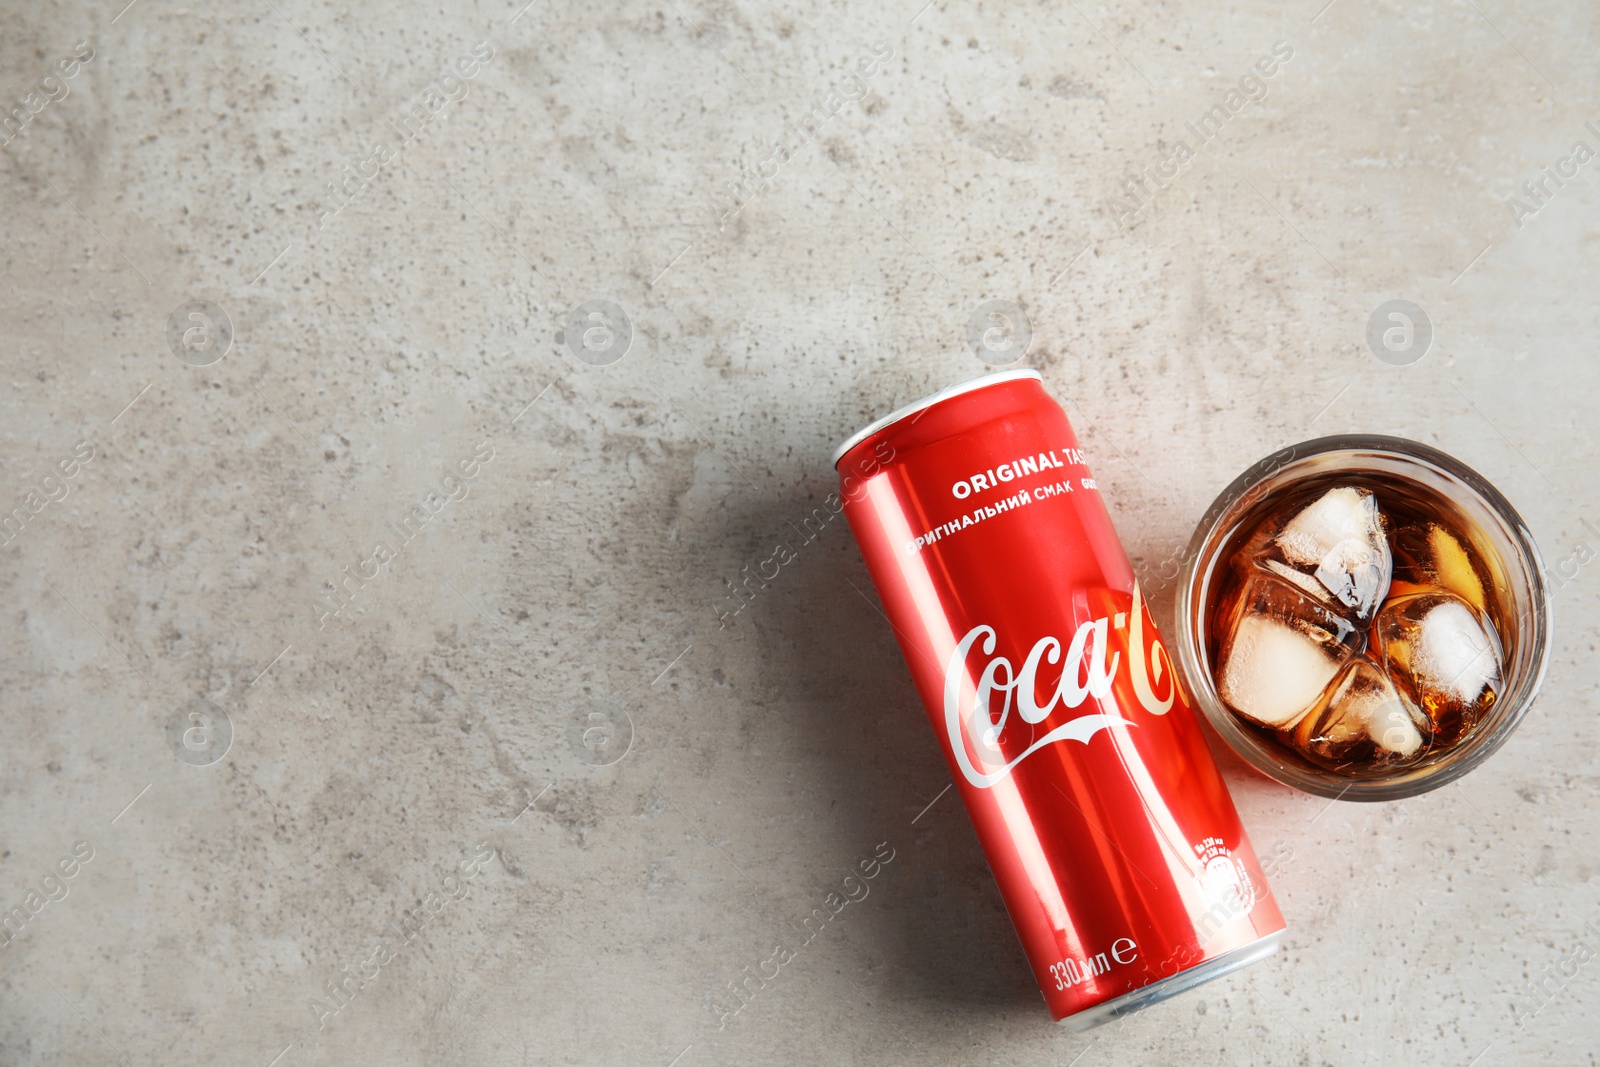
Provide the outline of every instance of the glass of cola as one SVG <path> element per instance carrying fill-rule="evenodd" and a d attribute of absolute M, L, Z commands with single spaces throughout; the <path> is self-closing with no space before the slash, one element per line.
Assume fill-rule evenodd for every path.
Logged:
<path fill-rule="evenodd" d="M 1469 771 L 1502 745 L 1527 712 L 1542 682 L 1549 654 L 1550 608 L 1542 561 L 1523 520 L 1501 494 L 1468 467 L 1438 450 L 1405 438 L 1347 434 L 1294 445 L 1252 466 L 1218 497 L 1193 533 L 1178 586 L 1179 655 L 1198 702 L 1218 734 L 1249 763 L 1281 782 L 1317 795 L 1353 800 L 1392 800 L 1436 788 Z"/>

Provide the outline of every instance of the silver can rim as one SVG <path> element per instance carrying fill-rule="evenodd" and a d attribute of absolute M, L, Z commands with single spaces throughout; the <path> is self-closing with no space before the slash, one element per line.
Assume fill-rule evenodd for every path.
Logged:
<path fill-rule="evenodd" d="M 1062 1018 L 1057 1024 L 1072 1032 L 1083 1032 L 1144 1009 L 1265 959 L 1277 952 L 1286 929 L 1280 929 L 1214 958 L 1135 990 Z"/>
<path fill-rule="evenodd" d="M 1030 379 L 1043 382 L 1041 372 L 1031 369 L 1020 369 L 984 375 L 953 385 L 896 409 L 869 424 L 846 439 L 833 453 L 831 463 L 835 469 L 845 454 L 869 437 L 933 405 L 966 393 L 1007 382 Z"/>

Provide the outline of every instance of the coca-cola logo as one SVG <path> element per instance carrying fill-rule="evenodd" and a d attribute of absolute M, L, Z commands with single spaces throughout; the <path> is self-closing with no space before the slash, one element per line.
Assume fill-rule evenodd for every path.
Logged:
<path fill-rule="evenodd" d="M 1071 740 L 1087 745 L 1102 729 L 1138 725 L 1116 713 L 1118 672 L 1125 667 L 1127 683 L 1139 705 L 1151 715 L 1164 716 L 1183 695 L 1169 655 L 1147 619 L 1141 591 L 1136 582 L 1130 610 L 1081 623 L 1064 643 L 1052 634 L 1037 639 L 1019 667 L 997 649 L 999 636 L 993 626 L 977 624 L 961 638 L 947 661 L 944 676 L 944 717 L 950 745 L 963 775 L 976 788 L 989 788 L 1006 777 L 1019 763 L 1045 746 Z M 1073 716 L 1050 727 L 1020 748 L 1007 731 L 1016 729 L 1013 718 L 1030 728 L 1091 701 L 1101 710 Z M 1043 672 L 1060 668 L 1052 693 L 1040 703 L 1040 686 L 1051 681 Z M 1127 629 L 1126 641 L 1111 638 L 1112 632 Z M 1110 651 L 1113 642 L 1127 652 Z M 1147 643 L 1145 629 L 1148 624 L 1152 632 Z"/>

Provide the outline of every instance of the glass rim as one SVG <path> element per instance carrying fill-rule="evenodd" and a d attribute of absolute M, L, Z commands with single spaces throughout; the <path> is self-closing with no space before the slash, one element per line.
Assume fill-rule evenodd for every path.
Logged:
<path fill-rule="evenodd" d="M 1387 801 L 1417 795 L 1453 782 L 1482 763 L 1506 742 L 1532 706 L 1548 670 L 1553 614 L 1542 557 L 1525 521 L 1505 496 L 1472 468 L 1437 448 L 1411 439 L 1381 434 L 1341 434 L 1311 439 L 1285 447 L 1249 466 L 1213 500 L 1191 535 L 1178 581 L 1176 615 L 1179 658 L 1201 712 L 1218 735 L 1241 759 L 1277 782 L 1320 797 L 1358 801 Z M 1500 561 L 1508 575 L 1520 569 L 1527 578 L 1532 604 L 1516 641 L 1532 643 L 1527 668 L 1515 679 L 1509 678 L 1505 699 L 1515 701 L 1510 711 L 1439 761 L 1388 777 L 1353 778 L 1276 755 L 1276 745 L 1249 732 L 1222 702 L 1202 646 L 1196 611 L 1203 612 L 1219 549 L 1233 532 L 1232 523 L 1252 506 L 1274 476 L 1297 465 L 1341 454 L 1370 454 L 1428 468 L 1473 494 L 1494 519 L 1516 555 Z"/>

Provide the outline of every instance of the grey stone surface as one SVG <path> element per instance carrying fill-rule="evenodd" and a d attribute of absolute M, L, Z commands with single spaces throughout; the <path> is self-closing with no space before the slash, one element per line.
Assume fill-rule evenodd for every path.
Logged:
<path fill-rule="evenodd" d="M 1600 586 L 1595 413 L 1599 162 L 1547 180 L 1579 139 L 1600 150 L 1596 9 L 1555 2 L 1207 4 L 756 4 L 698 1 L 358 6 L 294 0 L 13 3 L 0 4 L 0 93 L 17 113 L 0 154 L 4 286 L 0 288 L 0 493 L 28 519 L 0 551 L 0 908 L 47 900 L 0 953 L 0 1060 L 8 1064 L 1063 1063 L 1593 1063 L 1600 924 L 1594 659 Z M 1292 927 L 1280 956 L 1084 1038 L 1049 1023 L 963 812 L 942 790 L 949 779 L 843 522 L 833 522 L 734 616 L 728 595 L 832 490 L 831 446 L 877 413 L 1018 355 L 967 346 L 970 316 L 991 299 L 1022 309 L 1035 365 L 1076 422 L 1129 551 L 1170 618 L 1163 571 L 1214 494 L 1250 461 L 1323 431 L 1390 431 L 1444 447 L 1505 488 L 1558 566 L 1556 646 L 1542 700 L 1510 745 L 1458 787 L 1395 804 L 1330 806 L 1224 764 L 1257 849 L 1286 857 L 1274 885 Z M 881 843 L 894 853 L 873 886 L 734 1017 L 716 1004 Z M 1435 333 L 1420 360 L 1380 360 L 1367 346 L 1369 316 L 1395 298 L 1424 308 Z M 1282 40 L 1293 52 L 1205 144 L 1189 129 Z M 387 526 L 437 490 L 437 513 L 406 541 Z M 335 1014 L 328 988 L 346 969 L 372 976 Z M 91 855 L 48 901 L 51 874 L 79 841 Z M 365 572 L 337 616 L 318 606 L 328 584 Z M 431 910 L 415 939 L 395 931 L 418 906 Z"/>

